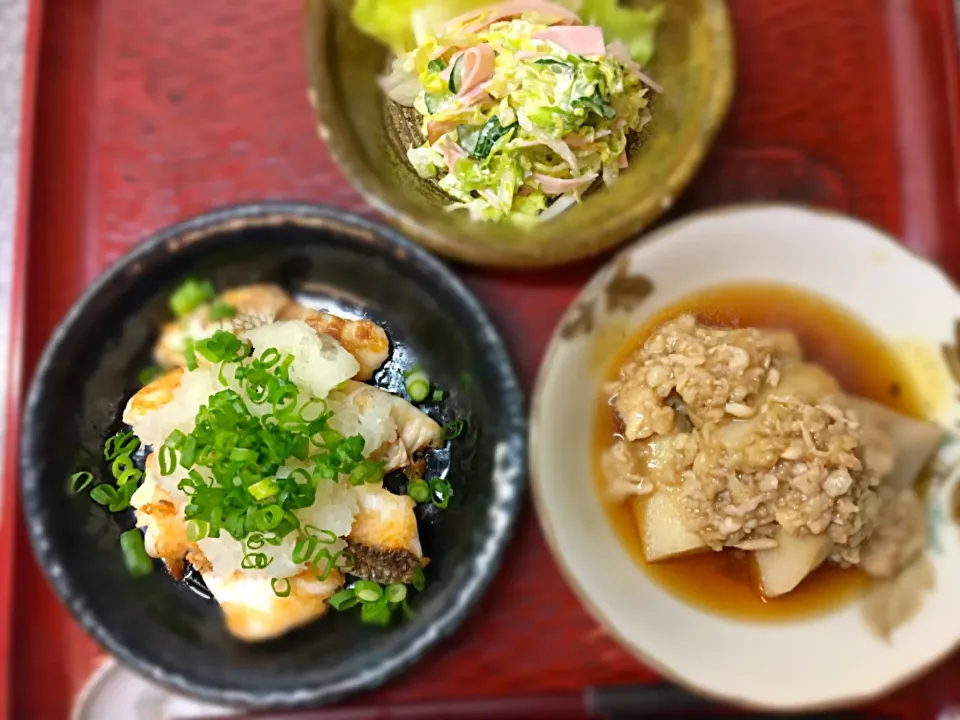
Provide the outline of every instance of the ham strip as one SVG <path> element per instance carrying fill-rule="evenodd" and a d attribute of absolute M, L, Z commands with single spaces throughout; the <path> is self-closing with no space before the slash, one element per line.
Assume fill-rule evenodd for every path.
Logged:
<path fill-rule="evenodd" d="M 459 96 L 459 101 L 462 107 L 469 107 L 483 101 L 487 91 L 490 86 L 490 81 L 486 81 L 481 83 L 468 92 L 464 93 Z"/>
<path fill-rule="evenodd" d="M 427 140 L 432 147 L 441 137 L 451 130 L 455 129 L 459 123 L 456 121 L 447 120 L 449 121 L 433 122 L 428 125 L 427 132 Z"/>
<path fill-rule="evenodd" d="M 632 60 L 629 55 L 629 51 L 625 45 L 620 40 L 616 40 L 608 45 L 606 49 L 607 55 L 612 58 L 618 60 L 624 64 L 628 71 L 637 77 L 649 87 L 659 94 L 663 94 L 663 88 L 656 82 L 642 71 L 640 65 Z"/>
<path fill-rule="evenodd" d="M 465 51 L 462 63 L 461 80 L 458 96 L 464 96 L 479 85 L 490 80 L 493 75 L 496 55 L 494 49 L 489 44 L 483 43 Z"/>
<path fill-rule="evenodd" d="M 448 141 L 438 148 L 443 154 L 449 172 L 453 172 L 456 161 L 465 157 L 466 153 L 456 142 Z"/>
<path fill-rule="evenodd" d="M 462 33 L 475 34 L 487 29 L 494 23 L 519 17 L 527 13 L 537 13 L 546 24 L 580 24 L 580 19 L 576 13 L 545 0 L 511 0 L 511 1 L 483 9 L 475 10 L 452 19 L 442 27 L 439 33 L 441 37 L 462 27 Z"/>
<path fill-rule="evenodd" d="M 561 47 L 569 53 L 580 56 L 601 57 L 606 54 L 606 46 L 604 42 L 603 33 L 599 27 L 591 26 L 571 26 L 569 27 L 552 27 L 533 36 L 537 40 L 549 41 Z"/>
<path fill-rule="evenodd" d="M 548 195 L 557 195 L 589 187 L 598 177 L 597 173 L 591 173 L 579 178 L 565 179 L 561 179 L 539 173 L 534 173 L 531 178 L 537 182 L 543 192 Z"/>
<path fill-rule="evenodd" d="M 589 144 L 589 141 L 582 135 L 571 134 L 566 136 L 564 140 L 568 146 L 575 149 L 583 147 Z M 608 128 L 595 133 L 594 137 L 594 141 L 610 135 L 612 134 Z"/>
<path fill-rule="evenodd" d="M 620 169 L 624 169 L 628 168 L 629 164 L 628 157 L 625 150 L 618 158 L 618 165 Z"/>

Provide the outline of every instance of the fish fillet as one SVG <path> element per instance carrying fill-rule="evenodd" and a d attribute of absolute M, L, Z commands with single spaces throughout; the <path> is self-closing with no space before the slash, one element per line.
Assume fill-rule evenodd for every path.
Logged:
<path fill-rule="evenodd" d="M 146 462 L 146 471 L 144 480 L 131 499 L 131 504 L 135 509 L 137 527 L 145 529 L 144 542 L 147 553 L 152 557 L 162 559 L 173 577 L 181 580 L 184 570 L 184 560 L 191 549 L 191 544 L 186 537 L 186 528 L 181 509 L 170 494 L 160 487 L 156 479 L 159 470 L 155 452 L 150 454 Z"/>
<path fill-rule="evenodd" d="M 319 334 L 325 334 L 337 340 L 360 363 L 360 370 L 356 376 L 356 380 L 369 380 L 389 357 L 389 341 L 384 330 L 374 323 L 366 319 L 350 320 L 319 311 L 308 309 L 295 302 L 291 302 L 277 313 L 276 320 L 301 320 L 305 322 Z"/>
<path fill-rule="evenodd" d="M 415 569 L 423 564 L 422 552 L 414 509 L 415 503 L 410 497 L 393 494 L 381 486 L 365 486 L 358 489 L 360 508 L 346 542 L 355 562 L 350 574 L 383 583 L 405 583 L 411 580 Z"/>
<path fill-rule="evenodd" d="M 150 413 L 160 409 L 172 401 L 176 390 L 179 386 L 184 372 L 184 368 L 175 368 L 158 377 L 142 388 L 129 399 L 123 414 L 123 422 L 132 427 Z"/>
<path fill-rule="evenodd" d="M 255 642 L 270 640 L 311 622 L 325 614 L 329 599 L 344 585 L 344 575 L 335 569 L 325 581 L 319 581 L 309 570 L 289 579 L 290 593 L 285 597 L 279 597 L 274 591 L 269 578 L 250 576 L 238 572 L 227 578 L 217 577 L 210 573 L 200 573 L 206 585 L 220 605 L 224 615 L 226 627 L 231 634 L 244 641 Z"/>
<path fill-rule="evenodd" d="M 403 398 L 376 387 L 349 380 L 342 389 L 334 393 L 330 405 L 335 409 L 338 403 L 349 405 L 363 412 L 379 405 L 383 407 L 396 425 L 398 442 L 394 441 L 381 446 L 373 456 L 377 459 L 385 463 L 385 472 L 397 470 L 410 464 L 415 454 L 428 448 L 436 448 L 442 446 L 442 429 L 438 423 Z"/>
<path fill-rule="evenodd" d="M 269 284 L 256 284 L 227 290 L 219 296 L 215 302 L 222 302 L 236 309 L 237 313 L 234 317 L 218 321 L 210 321 L 209 314 L 212 304 L 203 304 L 185 317 L 164 325 L 154 351 L 155 360 L 162 368 L 185 367 L 184 347 L 187 337 L 197 340 L 209 337 L 218 329 L 248 328 L 273 322 L 279 310 L 293 301 L 280 286 Z"/>

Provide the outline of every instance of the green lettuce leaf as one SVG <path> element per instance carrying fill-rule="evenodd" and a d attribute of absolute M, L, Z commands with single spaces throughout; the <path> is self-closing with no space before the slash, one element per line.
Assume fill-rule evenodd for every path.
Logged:
<path fill-rule="evenodd" d="M 607 44 L 619 39 L 628 48 L 631 58 L 642 66 L 648 65 L 653 56 L 655 44 L 655 31 L 663 13 L 663 6 L 655 6 L 648 9 L 622 7 L 618 5 L 618 0 L 584 0 L 578 12 L 585 24 L 596 25 L 602 28 Z"/>
<path fill-rule="evenodd" d="M 361 31 L 387 45 L 398 55 L 416 48 L 418 35 L 429 34 L 446 21 L 471 10 L 496 4 L 490 0 L 355 0 L 352 10 L 352 20 Z M 626 45 L 633 60 L 643 65 L 648 64 L 653 55 L 655 31 L 663 12 L 661 5 L 647 9 L 620 7 L 617 0 L 553 0 L 558 4 L 578 11 L 584 23 L 602 27 L 607 43 L 619 40 Z"/>
<path fill-rule="evenodd" d="M 436 27 L 445 21 L 476 8 L 480 8 L 492 4 L 488 0 L 392 0 L 356 0 L 353 6 L 351 16 L 354 23 L 361 31 L 387 45 L 398 55 L 416 48 L 415 24 Z"/>

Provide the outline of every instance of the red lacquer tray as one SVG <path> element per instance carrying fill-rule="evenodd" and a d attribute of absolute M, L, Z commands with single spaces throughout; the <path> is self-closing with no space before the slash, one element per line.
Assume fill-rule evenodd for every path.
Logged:
<path fill-rule="evenodd" d="M 20 229 L 17 243 L 1 552 L 0 606 L 1 717 L 62 718 L 96 662 L 97 650 L 60 607 L 32 558 L 17 509 L 16 474 L 19 402 L 35 362 L 52 328 L 85 285 L 118 255 L 156 229 L 217 206 L 262 198 L 311 200 L 369 213 L 340 175 L 319 141 L 307 102 L 299 6 L 294 2 L 213 0 L 71 0 L 57 3 L 34 0 L 29 29 Z M 702 172 L 669 216 L 720 203 L 769 200 L 792 201 L 844 210 L 888 230 L 960 277 L 960 248 L 952 234 L 957 227 L 960 99 L 954 16 L 950 0 L 730 0 L 737 40 L 738 82 L 732 113 Z M 621 650 L 585 612 L 562 582 L 528 506 L 500 574 L 478 611 L 454 637 L 405 677 L 364 700 L 381 703 L 570 690 L 592 685 L 654 681 L 655 675 Z M 462 268 L 461 272 L 487 306 L 508 340 L 526 388 L 530 390 L 541 355 L 558 316 L 600 261 L 596 260 L 557 271 L 515 274 Z M 931 717 L 952 700 L 960 702 L 960 657 L 877 705 L 895 713 Z"/>

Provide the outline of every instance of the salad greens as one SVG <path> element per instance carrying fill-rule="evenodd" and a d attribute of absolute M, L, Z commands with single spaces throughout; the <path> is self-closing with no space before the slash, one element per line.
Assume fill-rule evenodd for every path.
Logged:
<path fill-rule="evenodd" d="M 664 6 L 658 5 L 648 9 L 620 7 L 617 0 L 584 0 L 579 12 L 584 23 L 601 27 L 608 41 L 621 41 L 627 48 L 631 59 L 643 66 L 649 65 L 654 53 L 654 39 L 656 28 L 662 17 Z"/>
<path fill-rule="evenodd" d="M 351 16 L 355 25 L 366 34 L 389 46 L 397 56 L 416 48 L 415 27 L 424 28 L 441 23 L 462 13 L 490 4 L 488 0 L 409 0 L 356 0 L 353 6 Z"/>
<path fill-rule="evenodd" d="M 609 43 L 600 27 L 582 24 L 576 12 L 546 0 L 513 0 L 449 18 L 425 32 L 423 22 L 414 23 L 416 48 L 397 56 L 383 86 L 393 100 L 414 108 L 422 117 L 423 144 L 408 150 L 408 160 L 422 177 L 432 179 L 456 201 L 450 208 L 468 210 L 472 219 L 529 224 L 552 217 L 577 203 L 596 180 L 611 185 L 627 165 L 628 134 L 641 130 L 649 118 L 647 86 L 655 87 L 630 56 L 624 41 Z M 588 0 L 585 9 L 632 32 L 646 27 L 648 36 L 631 35 L 637 50 L 649 56 L 657 11 L 642 14 L 617 8 L 612 0 Z"/>
<path fill-rule="evenodd" d="M 397 56 L 416 48 L 417 37 L 423 37 L 441 24 L 463 13 L 490 5 L 490 0 L 355 0 L 352 11 L 352 20 L 360 30 L 390 47 Z M 554 0 L 556 4 L 578 12 L 584 24 L 600 26 L 609 41 L 619 40 L 629 48 L 631 59 L 645 66 L 652 58 L 654 46 L 654 33 L 662 14 L 662 6 L 655 6 L 649 9 L 620 7 L 617 0 Z"/>

